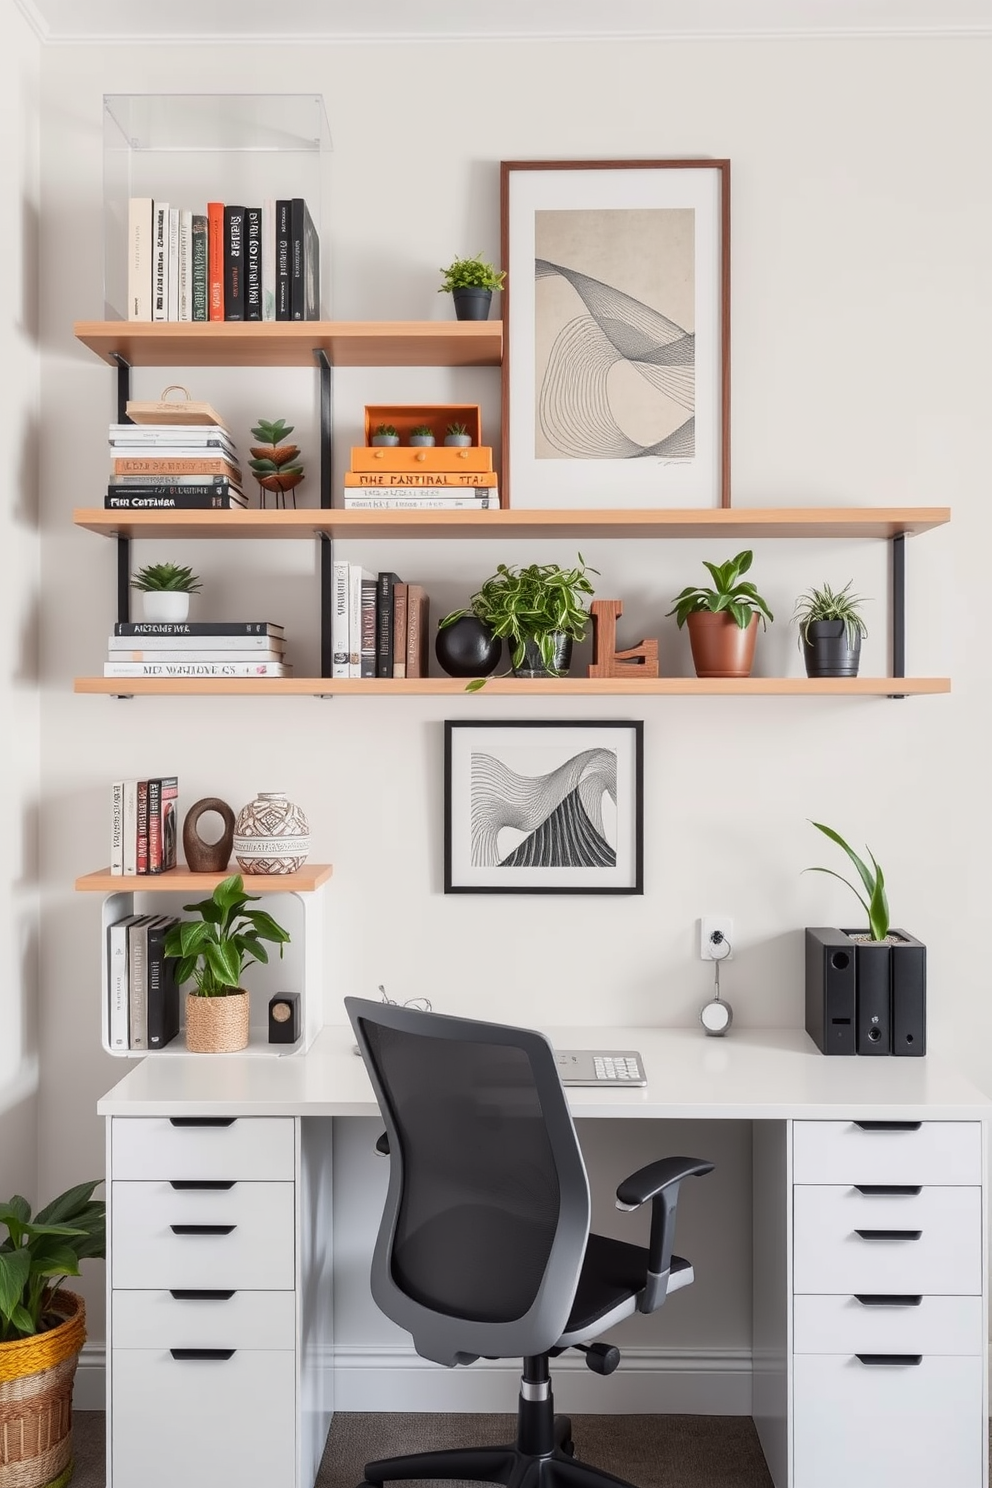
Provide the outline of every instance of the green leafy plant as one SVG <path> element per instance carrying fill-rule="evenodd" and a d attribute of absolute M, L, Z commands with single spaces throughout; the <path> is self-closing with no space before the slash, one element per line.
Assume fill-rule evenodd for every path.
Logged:
<path fill-rule="evenodd" d="M 226 996 L 240 991 L 243 972 L 254 962 L 267 964 L 269 957 L 263 941 L 278 944 L 280 959 L 291 935 L 266 912 L 245 908 L 260 896 L 245 893 L 243 877 L 232 875 L 219 882 L 208 899 L 183 906 L 186 911 L 198 914 L 200 920 L 182 921 L 166 932 L 165 955 L 177 961 L 176 978 L 180 985 L 192 979 L 196 985 L 196 995 L 207 997 Z"/>
<path fill-rule="evenodd" d="M 415 436 L 420 437 L 433 437 L 433 430 L 431 426 L 427 424 L 420 424 L 411 429 L 411 437 Z"/>
<path fill-rule="evenodd" d="M 146 592 L 153 591 L 194 592 L 202 588 L 198 578 L 189 567 L 182 567 L 167 562 L 147 565 L 140 570 L 131 578 L 131 587 Z"/>
<path fill-rule="evenodd" d="M 589 617 L 580 597 L 593 594 L 594 588 L 587 575 L 599 571 L 587 566 L 579 553 L 578 566 L 567 570 L 556 564 L 532 564 L 523 568 L 502 564 L 472 597 L 469 606 L 446 615 L 439 623 L 440 630 L 469 613 L 486 625 L 494 635 L 510 642 L 512 665 L 520 667 L 525 655 L 525 643 L 529 640 L 537 643 L 544 666 L 554 675 L 555 635 L 565 635 L 578 642 L 584 638 Z M 486 678 L 476 678 L 466 689 L 475 691 L 484 684 Z"/>
<path fill-rule="evenodd" d="M 750 581 L 742 581 L 742 575 L 750 569 L 753 558 L 752 550 L 745 550 L 721 565 L 702 560 L 713 580 L 714 587 L 687 587 L 675 598 L 673 607 L 667 614 L 676 616 L 678 627 L 682 628 L 690 615 L 699 612 L 725 612 L 731 615 L 739 627 L 746 629 L 755 613 L 759 615 L 763 627 L 774 618 L 767 604 Z"/>
<path fill-rule="evenodd" d="M 304 479 L 304 466 L 300 461 L 300 449 L 296 444 L 285 442 L 294 429 L 283 420 L 269 421 L 261 419 L 250 431 L 259 444 L 250 446 L 249 466 L 262 489 L 274 493 L 279 500 Z"/>
<path fill-rule="evenodd" d="M 51 1311 L 51 1301 L 65 1277 L 80 1275 L 79 1262 L 87 1258 L 105 1258 L 105 1202 L 91 1199 L 99 1180 L 68 1189 L 32 1217 L 29 1203 L 19 1194 L 0 1206 L 0 1225 L 7 1229 L 7 1237 L 0 1246 L 0 1343 L 33 1336 L 65 1320 Z"/>
<path fill-rule="evenodd" d="M 506 272 L 496 270 L 494 266 L 483 259 L 480 254 L 473 258 L 456 259 L 447 267 L 440 270 L 444 278 L 438 292 L 452 292 L 457 289 L 468 288 L 480 288 L 495 291 L 501 290 L 506 276 Z"/>
<path fill-rule="evenodd" d="M 819 867 L 812 867 L 802 871 L 818 871 L 837 878 L 848 886 L 856 896 L 868 915 L 870 933 L 872 941 L 885 941 L 889 931 L 890 919 L 883 872 L 870 850 L 866 849 L 872 865 L 871 870 L 835 830 L 819 822 L 810 822 L 815 828 L 840 847 L 845 852 L 857 871 L 865 891 L 864 896 L 850 880 L 830 869 Z"/>
<path fill-rule="evenodd" d="M 448 424 L 445 431 L 447 436 L 458 437 L 463 437 L 469 435 L 469 430 L 464 422 L 455 421 Z"/>
<path fill-rule="evenodd" d="M 859 637 L 865 637 L 868 633 L 866 624 L 860 613 L 860 606 L 866 602 L 861 596 L 850 594 L 853 579 L 839 591 L 834 591 L 826 581 L 821 588 L 814 587 L 800 595 L 796 602 L 793 618 L 799 625 L 798 643 L 801 650 L 804 639 L 807 643 L 809 626 L 817 621 L 843 621 L 846 628 L 848 646 L 853 649 Z"/>
<path fill-rule="evenodd" d="M 398 437 L 396 428 L 392 424 L 380 423 L 373 431 L 374 437 L 389 437 L 393 438 Z"/>

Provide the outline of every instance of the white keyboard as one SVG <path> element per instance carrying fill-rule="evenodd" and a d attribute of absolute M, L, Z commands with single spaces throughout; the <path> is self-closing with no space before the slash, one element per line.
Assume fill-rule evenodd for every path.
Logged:
<path fill-rule="evenodd" d="M 639 1053 L 628 1051 L 556 1050 L 556 1058 L 562 1083 L 567 1086 L 645 1086 L 647 1082 Z"/>

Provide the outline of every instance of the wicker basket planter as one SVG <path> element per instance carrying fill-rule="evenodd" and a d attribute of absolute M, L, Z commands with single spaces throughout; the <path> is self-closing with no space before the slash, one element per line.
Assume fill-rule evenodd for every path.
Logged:
<path fill-rule="evenodd" d="M 250 998 L 247 992 L 241 991 L 225 996 L 202 996 L 188 993 L 186 1001 L 186 1045 L 189 1052 L 210 1053 L 236 1052 L 247 1047 L 249 1040 L 250 1016 Z"/>
<path fill-rule="evenodd" d="M 0 1343 L 0 1488 L 61 1488 L 72 1476 L 72 1391 L 77 1362 L 85 1337 L 85 1306 L 79 1295 L 60 1290 L 51 1307 L 66 1320 L 48 1331 L 18 1340 Z"/>

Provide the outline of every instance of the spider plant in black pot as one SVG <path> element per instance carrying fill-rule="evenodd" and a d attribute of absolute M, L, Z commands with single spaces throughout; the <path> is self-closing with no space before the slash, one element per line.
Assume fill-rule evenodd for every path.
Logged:
<path fill-rule="evenodd" d="M 471 599 L 469 606 L 445 616 L 439 624 L 440 632 L 466 616 L 472 616 L 496 638 L 509 644 L 512 675 L 530 678 L 567 675 L 573 642 L 583 640 L 590 617 L 581 600 L 595 592 L 588 574 L 599 574 L 578 555 L 578 565 L 568 570 L 553 563 L 529 565 L 523 568 L 501 564 Z M 484 678 L 478 678 L 466 689 L 475 691 L 484 684 Z"/>
<path fill-rule="evenodd" d="M 851 592 L 852 580 L 839 591 L 834 591 L 826 581 L 821 588 L 812 588 L 797 598 L 793 617 L 799 625 L 798 643 L 803 655 L 807 677 L 855 677 L 858 673 L 862 637 L 867 635 L 867 627 L 860 613 L 860 606 L 866 601 Z"/>

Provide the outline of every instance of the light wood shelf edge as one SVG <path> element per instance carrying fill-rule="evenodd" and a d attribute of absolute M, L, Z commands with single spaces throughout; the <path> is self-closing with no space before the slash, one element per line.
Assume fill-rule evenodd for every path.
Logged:
<path fill-rule="evenodd" d="M 209 892 L 226 877 L 239 871 L 235 866 L 224 872 L 195 873 L 183 864 L 162 874 L 143 875 L 127 875 L 111 874 L 109 867 L 77 877 L 74 887 L 78 891 L 106 894 L 118 892 Z M 252 893 L 295 892 L 311 893 L 330 879 L 333 873 L 333 865 L 306 863 L 303 868 L 291 874 L 279 875 L 242 874 L 247 890 Z"/>
<path fill-rule="evenodd" d="M 701 679 L 694 677 L 667 677 L 640 680 L 621 678 L 577 678 L 524 679 L 491 677 L 476 696 L 509 695 L 520 697 L 577 695 L 582 696 L 750 696 L 769 695 L 812 696 L 881 696 L 949 693 L 952 685 L 947 677 L 911 677 L 803 678 L 753 677 L 741 679 Z M 452 678 L 343 680 L 327 678 L 125 678 L 81 677 L 74 681 L 75 693 L 120 696 L 205 695 L 399 697 L 438 695 L 465 696 L 465 680 Z"/>

